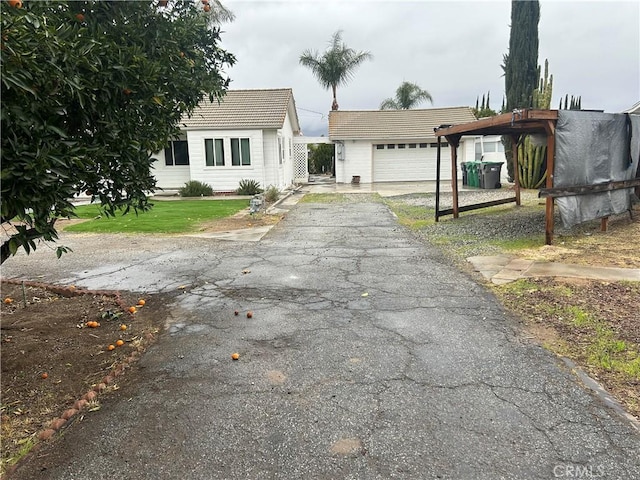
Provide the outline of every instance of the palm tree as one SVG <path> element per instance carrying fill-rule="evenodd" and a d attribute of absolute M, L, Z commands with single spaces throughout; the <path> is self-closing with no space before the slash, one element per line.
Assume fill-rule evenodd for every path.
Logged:
<path fill-rule="evenodd" d="M 413 83 L 404 81 L 397 89 L 395 94 L 395 98 L 388 98 L 381 103 L 380 108 L 382 110 L 392 110 L 409 109 L 413 108 L 418 104 L 424 101 L 428 101 L 433 103 L 433 99 L 429 92 L 420 88 L 418 85 Z"/>
<path fill-rule="evenodd" d="M 211 0 L 210 6 L 213 11 L 212 19 L 215 24 L 219 25 L 223 23 L 229 23 L 234 21 L 235 17 L 234 13 L 222 4 L 220 0 Z"/>
<path fill-rule="evenodd" d="M 336 92 L 337 86 L 343 86 L 353 77 L 355 69 L 364 61 L 373 58 L 372 54 L 366 51 L 357 51 L 346 46 L 342 41 L 342 31 L 338 30 L 333 35 L 328 49 L 321 55 L 316 51 L 308 49 L 303 52 L 299 59 L 300 64 L 309 68 L 322 86 L 327 89 L 331 88 L 333 95 L 332 110 L 338 110 L 338 105 L 336 97 Z"/>

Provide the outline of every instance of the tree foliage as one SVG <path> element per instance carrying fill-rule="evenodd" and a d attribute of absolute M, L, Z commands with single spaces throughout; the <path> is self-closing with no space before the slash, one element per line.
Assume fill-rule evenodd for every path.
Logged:
<path fill-rule="evenodd" d="M 537 86 L 538 72 L 538 48 L 539 44 L 538 27 L 540 16 L 540 6 L 538 0 L 530 1 L 512 0 L 511 7 L 511 21 L 509 47 L 508 53 L 504 55 L 502 68 L 504 72 L 506 97 L 506 111 L 510 112 L 515 109 L 522 109 L 531 108 L 533 100 L 532 95 Z M 513 169 L 511 141 L 506 135 L 503 139 L 507 161 L 509 179 L 513 180 Z"/>
<path fill-rule="evenodd" d="M 342 40 L 342 31 L 338 30 L 333 35 L 326 51 L 322 55 L 317 51 L 308 49 L 303 52 L 299 59 L 300 64 L 310 69 L 323 88 L 332 90 L 333 97 L 332 110 L 338 110 L 337 96 L 336 91 L 338 86 L 342 86 L 352 79 L 358 66 L 359 66 L 365 61 L 373 58 L 372 53 L 365 51 L 357 51 L 347 46 Z"/>
<path fill-rule="evenodd" d="M 335 144 L 309 144 L 309 168 L 310 172 L 315 174 L 324 173 L 333 173 L 333 168 L 335 152 Z"/>
<path fill-rule="evenodd" d="M 497 112 L 490 107 L 490 92 L 488 91 L 485 97 L 484 93 L 482 99 L 481 105 L 479 102 L 479 96 L 476 100 L 475 108 L 472 108 L 472 111 L 477 119 L 495 116 L 497 115 Z"/>
<path fill-rule="evenodd" d="M 420 88 L 417 84 L 405 81 L 396 89 L 395 97 L 385 99 L 380 106 L 380 110 L 391 110 L 410 109 L 414 108 L 421 103 L 427 101 L 433 104 L 433 98 L 429 92 Z"/>
<path fill-rule="evenodd" d="M 172 0 L 166 8 L 158 1 L 25 1 L 22 9 L 2 6 L 2 54 L 1 111 L 2 135 L 1 210 L 3 226 L 10 236 L 2 246 L 2 263 L 22 246 L 28 252 L 36 248 L 35 240 L 56 240 L 55 219 L 73 215 L 72 197 L 85 191 L 102 204 L 106 215 L 112 215 L 118 210 L 145 210 L 150 206 L 146 195 L 155 189 L 150 152 L 160 151 L 178 133 L 181 116 L 192 111 L 203 97 L 220 98 L 229 86 L 222 70 L 236 59 L 220 47 L 220 30 L 215 25 L 215 8 L 208 13 L 201 3 L 190 0 Z M 58 247 L 59 256 L 65 247 Z"/>

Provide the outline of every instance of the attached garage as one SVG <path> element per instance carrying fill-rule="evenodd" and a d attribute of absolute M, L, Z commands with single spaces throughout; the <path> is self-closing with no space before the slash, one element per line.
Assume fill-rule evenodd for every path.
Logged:
<path fill-rule="evenodd" d="M 337 144 L 336 179 L 338 183 L 350 183 L 353 177 L 360 177 L 361 183 L 382 182 L 427 181 L 436 179 L 437 140 L 434 134 L 434 128 L 444 125 L 454 125 L 476 120 L 469 107 L 410 110 L 342 111 L 331 111 L 329 118 L 329 139 Z M 451 179 L 450 150 L 447 145 L 442 152 L 441 178 Z M 473 153 L 473 138 L 461 141 L 459 158 L 464 158 Z"/>

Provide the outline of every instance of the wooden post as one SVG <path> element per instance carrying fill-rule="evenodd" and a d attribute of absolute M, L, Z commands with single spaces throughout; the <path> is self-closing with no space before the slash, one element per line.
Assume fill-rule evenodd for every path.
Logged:
<path fill-rule="evenodd" d="M 518 145 L 519 137 L 515 135 L 511 135 L 512 151 L 512 156 L 514 175 L 514 184 L 516 204 L 517 206 L 521 206 L 520 187 L 519 177 L 518 158 Z"/>
<path fill-rule="evenodd" d="M 437 159 L 436 164 L 437 168 L 436 175 L 436 187 L 435 210 L 435 222 L 439 222 L 439 209 L 440 201 L 439 203 L 440 191 L 440 181 L 441 159 L 441 137 L 437 137 L 438 142 L 437 143 Z"/>
<path fill-rule="evenodd" d="M 609 217 L 605 217 L 601 218 L 601 230 L 602 232 L 606 232 L 607 230 L 608 221 Z"/>
<path fill-rule="evenodd" d="M 551 120 L 544 123 L 547 136 L 547 169 L 546 188 L 553 188 L 554 184 L 555 147 L 555 125 Z M 554 197 L 547 197 L 546 200 L 545 225 L 545 241 L 546 245 L 551 245 L 553 240 L 554 230 Z"/>
<path fill-rule="evenodd" d="M 453 214 L 454 219 L 459 217 L 458 187 L 457 180 L 457 150 L 459 143 L 459 136 L 446 137 L 446 138 L 450 145 L 451 151 L 452 186 Z"/>

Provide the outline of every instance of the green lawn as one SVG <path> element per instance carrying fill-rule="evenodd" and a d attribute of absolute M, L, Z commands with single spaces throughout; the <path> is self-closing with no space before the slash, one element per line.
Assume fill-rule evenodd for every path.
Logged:
<path fill-rule="evenodd" d="M 79 206 L 75 209 L 78 218 L 93 219 L 88 221 L 66 227 L 64 231 L 77 232 L 110 233 L 179 233 L 195 231 L 200 223 L 230 216 L 249 206 L 249 200 L 203 200 L 187 201 L 155 201 L 151 210 L 136 214 L 132 209 L 126 216 L 118 212 L 115 217 L 107 217 L 103 215 L 97 218 L 101 213 L 98 205 L 87 205 Z"/>

